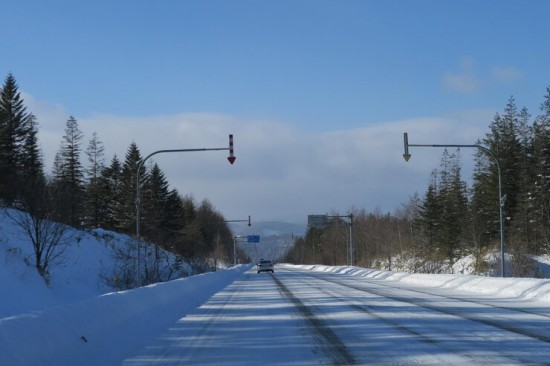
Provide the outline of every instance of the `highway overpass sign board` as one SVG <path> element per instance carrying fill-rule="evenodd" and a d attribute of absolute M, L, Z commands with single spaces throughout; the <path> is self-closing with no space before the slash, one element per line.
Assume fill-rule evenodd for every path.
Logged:
<path fill-rule="evenodd" d="M 260 236 L 258 235 L 248 235 L 247 238 L 247 243 L 259 243 L 260 241 Z"/>
<path fill-rule="evenodd" d="M 308 215 L 308 225 L 309 227 L 322 228 L 328 225 L 328 219 L 327 215 Z"/>

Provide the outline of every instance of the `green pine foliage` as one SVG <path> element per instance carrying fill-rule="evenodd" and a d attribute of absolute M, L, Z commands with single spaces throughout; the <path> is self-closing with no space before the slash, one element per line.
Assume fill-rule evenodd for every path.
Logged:
<path fill-rule="evenodd" d="M 82 141 L 84 137 L 79 128 L 77 119 L 72 116 L 68 118 L 60 147 L 54 158 L 51 177 L 46 178 L 38 140 L 38 122 L 36 117 L 27 111 L 13 75 L 9 73 L 0 89 L 0 205 L 17 208 L 28 212 L 33 219 L 42 222 L 54 221 L 82 228 L 101 228 L 135 236 L 136 222 L 136 177 L 143 158 L 136 143 L 130 144 L 123 162 L 115 155 L 107 166 L 105 162 L 104 146 L 95 132 L 90 139 L 86 151 L 87 165 L 82 164 Z M 139 172 L 141 192 L 141 216 L 142 240 L 147 243 L 144 254 L 157 258 L 152 266 L 145 266 L 145 282 L 160 280 L 162 270 L 158 264 L 167 258 L 157 248 L 164 248 L 189 261 L 199 263 L 205 269 L 209 268 L 207 258 L 224 259 L 226 263 L 233 263 L 233 242 L 232 235 L 222 215 L 206 200 L 198 207 L 191 196 L 181 196 L 178 191 L 169 187 L 169 183 L 158 165 L 149 161 L 149 166 L 141 166 Z M 132 257 L 132 253 L 127 253 L 128 258 Z"/>
<path fill-rule="evenodd" d="M 535 120 L 532 127 L 533 134 L 532 141 L 533 164 L 531 177 L 532 181 L 531 184 L 532 188 L 531 199 L 533 202 L 533 209 L 532 220 L 535 225 L 535 239 L 546 251 L 550 251 L 550 87 L 548 87 L 543 102 L 540 107 L 541 113 Z"/>
<path fill-rule="evenodd" d="M 25 145 L 27 140 L 31 137 L 29 129 L 29 124 L 35 122 L 34 117 L 30 117 L 26 110 L 14 76 L 10 73 L 6 78 L 4 83 L 0 91 L 0 203 L 10 206 L 14 204 L 22 195 L 20 183 L 22 180 L 23 173 L 22 169 L 25 157 Z"/>
<path fill-rule="evenodd" d="M 501 113 L 496 113 L 490 122 L 485 136 L 474 143 L 489 149 L 498 160 L 501 170 L 503 198 L 499 197 L 498 184 L 498 169 L 494 159 L 481 149 L 475 152 L 475 165 L 470 188 L 462 176 L 460 151 L 443 151 L 439 169 L 434 170 L 423 195 L 415 193 L 409 202 L 390 216 L 378 213 L 354 212 L 355 258 L 358 265 L 387 269 L 404 269 L 415 272 L 429 272 L 450 271 L 456 260 L 466 255 L 473 255 L 475 271 L 480 274 L 499 274 L 498 267 L 491 268 L 485 260 L 485 255 L 500 250 L 500 230 L 499 207 L 501 203 L 504 212 L 505 250 L 511 262 L 505 269 L 508 276 L 536 275 L 531 268 L 529 255 L 550 254 L 550 86 L 540 108 L 541 113 L 533 118 L 526 108 L 518 108 L 513 97 L 509 98 Z M 345 257 L 333 253 L 342 253 L 343 244 L 337 242 L 330 234 L 333 229 L 326 227 L 320 236 L 316 231 L 308 230 L 306 237 L 297 241 L 295 247 L 288 254 L 288 260 L 303 263 L 334 264 L 334 258 L 340 264 L 346 264 Z M 321 253 L 332 253 L 331 258 L 325 258 Z"/>
<path fill-rule="evenodd" d="M 136 143 L 134 141 L 129 147 L 126 153 L 125 160 L 122 166 L 121 195 L 122 193 L 121 204 L 116 209 L 115 216 L 119 225 L 116 230 L 123 233 L 130 234 L 135 232 L 136 224 L 136 195 L 137 173 L 139 176 L 140 186 L 146 184 L 147 184 L 147 176 L 145 171 L 145 167 L 141 166 L 138 174 L 138 166 L 140 166 L 142 159 L 140 151 Z"/>
<path fill-rule="evenodd" d="M 86 153 L 88 160 L 88 167 L 85 171 L 86 179 L 86 192 L 84 206 L 84 221 L 86 227 L 101 227 L 102 218 L 106 213 L 106 203 L 104 199 L 104 192 L 101 179 L 105 166 L 104 147 L 96 132 L 94 132 L 87 148 Z"/>
<path fill-rule="evenodd" d="M 110 165 L 103 170 L 99 180 L 99 191 L 100 203 L 98 204 L 99 216 L 98 226 L 107 230 L 116 231 L 121 227 L 120 222 L 117 216 L 118 208 L 122 206 L 123 201 L 122 174 L 122 164 L 115 153 L 112 159 Z"/>
<path fill-rule="evenodd" d="M 57 221 L 65 223 L 74 227 L 82 227 L 84 216 L 85 186 L 84 169 L 80 161 L 82 148 L 81 147 L 81 142 L 83 135 L 78 126 L 78 121 L 71 115 L 66 122 L 65 133 L 62 140 L 61 145 L 56 157 L 53 174 L 53 190 L 55 206 L 55 217 Z"/>

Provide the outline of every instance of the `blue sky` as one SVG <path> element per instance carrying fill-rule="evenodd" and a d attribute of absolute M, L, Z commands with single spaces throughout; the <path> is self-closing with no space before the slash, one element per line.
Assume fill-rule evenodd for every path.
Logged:
<path fill-rule="evenodd" d="M 38 115 L 45 160 L 51 163 L 68 115 L 76 117 L 88 138 L 96 130 L 110 154 L 123 155 L 131 141 L 136 141 L 144 153 L 164 148 L 177 148 L 173 144 L 225 143 L 226 133 L 235 133 L 237 162 L 246 166 L 229 173 L 215 167 L 217 182 L 229 177 L 235 191 L 257 192 L 254 199 L 236 194 L 230 204 L 217 188 L 198 180 L 196 187 L 176 169 L 168 178 L 182 193 L 192 192 L 198 198 L 207 197 L 228 217 L 231 211 L 244 215 L 257 201 L 261 219 L 299 219 L 312 210 L 345 210 L 353 206 L 392 210 L 416 190 L 423 192 L 432 168 L 437 168 L 440 151 L 417 152 L 427 157 L 417 172 L 410 161 L 406 167 L 391 159 L 402 154 L 402 132 L 408 128 L 411 143 L 471 143 L 484 134 L 492 116 L 503 109 L 509 97 L 513 95 L 519 107 L 526 106 L 534 116 L 550 82 L 550 49 L 548 45 L 550 2 L 542 0 L 427 1 L 285 1 L 139 1 L 20 1 L 2 4 L 0 77 L 14 73 L 31 111 Z M 332 172 L 331 158 L 349 163 L 348 170 Z M 171 157 L 156 159 L 164 170 L 169 170 Z M 278 179 L 269 181 L 267 193 L 262 178 L 278 174 Z M 378 136 L 369 147 L 364 145 L 374 136 Z M 332 180 L 340 175 L 347 183 Z M 251 201 L 245 209 L 240 202 Z M 300 180 L 298 171 L 308 176 Z M 187 166 L 179 170 L 193 171 Z"/>

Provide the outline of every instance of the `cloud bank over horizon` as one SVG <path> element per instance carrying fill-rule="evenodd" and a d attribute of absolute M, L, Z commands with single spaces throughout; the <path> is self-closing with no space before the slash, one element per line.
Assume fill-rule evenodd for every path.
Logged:
<path fill-rule="evenodd" d="M 351 208 L 392 212 L 403 204 L 416 192 L 423 194 L 429 181 L 431 171 L 438 168 L 442 149 L 411 149 L 412 159 L 407 164 L 403 159 L 403 132 L 409 132 L 409 143 L 446 144 L 471 144 L 483 136 L 492 114 L 490 111 L 469 111 L 451 116 L 414 118 L 398 121 L 386 121 L 352 129 L 338 129 L 314 132 L 302 131 L 283 121 L 257 119 L 214 113 L 187 113 L 141 117 L 106 115 L 95 115 L 84 118 L 75 117 L 84 136 L 82 143 L 82 165 L 87 166 L 85 151 L 94 131 L 104 144 L 106 164 L 116 155 L 122 162 L 132 141 L 136 143 L 143 157 L 155 151 L 165 149 L 210 148 L 228 147 L 228 134 L 234 134 L 236 162 L 232 167 L 227 160 L 228 151 L 217 151 L 159 154 L 150 160 L 158 163 L 172 188 L 176 188 L 183 195 L 192 195 L 198 202 L 207 199 L 228 219 L 239 219 L 251 215 L 254 221 L 280 221 L 306 223 L 308 214 L 335 212 L 345 213 Z M 60 105 L 50 105 L 25 94 L 24 98 L 29 111 L 37 116 L 39 123 L 39 142 L 43 150 L 46 173 L 50 172 L 55 154 L 59 148 L 69 114 Z M 462 151 L 461 155 L 464 168 L 464 179 L 469 180 L 468 173 L 473 165 L 472 151 Z"/>

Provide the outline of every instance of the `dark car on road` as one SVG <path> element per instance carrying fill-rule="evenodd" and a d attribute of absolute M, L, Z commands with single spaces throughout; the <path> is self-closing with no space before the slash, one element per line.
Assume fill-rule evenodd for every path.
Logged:
<path fill-rule="evenodd" d="M 263 259 L 258 262 L 257 265 L 257 273 L 264 272 L 269 272 L 274 273 L 274 265 L 272 261 Z"/>

